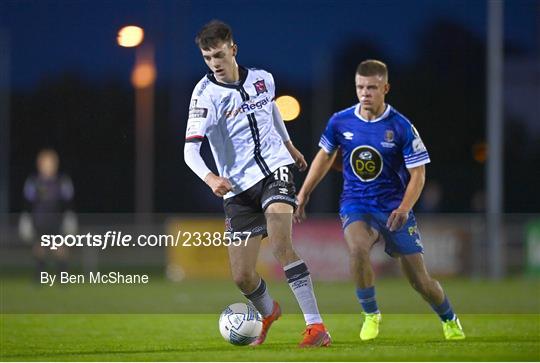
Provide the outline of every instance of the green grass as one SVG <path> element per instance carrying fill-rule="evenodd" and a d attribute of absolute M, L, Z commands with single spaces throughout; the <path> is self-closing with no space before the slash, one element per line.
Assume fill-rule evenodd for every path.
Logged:
<path fill-rule="evenodd" d="M 303 321 L 287 284 L 270 282 L 270 291 L 282 304 L 285 314 L 273 327 L 265 344 L 259 347 L 235 347 L 222 340 L 217 327 L 218 315 L 225 305 L 244 299 L 229 281 L 208 282 L 196 281 L 171 284 L 156 277 L 146 286 L 77 286 L 45 288 L 29 284 L 26 278 L 3 278 L 0 288 L 0 304 L 2 311 L 0 323 L 0 359 L 4 361 L 450 361 L 540 361 L 540 282 L 536 280 L 508 280 L 500 282 L 474 281 L 450 279 L 441 281 L 462 321 L 468 338 L 461 342 L 445 342 L 438 319 L 402 278 L 377 281 L 377 293 L 383 315 L 380 337 L 372 343 L 361 342 L 358 337 L 360 326 L 360 311 L 351 283 L 316 283 L 316 290 L 323 316 L 333 338 L 333 347 L 306 351 L 295 348 L 301 337 Z"/>
<path fill-rule="evenodd" d="M 539 315 L 461 315 L 468 336 L 467 340 L 460 342 L 447 342 L 443 339 L 440 324 L 433 315 L 385 315 L 380 336 L 376 341 L 368 343 L 362 342 L 358 339 L 359 324 L 358 316 L 330 314 L 325 318 L 334 340 L 331 348 L 302 350 L 296 349 L 303 323 L 299 315 L 286 315 L 273 327 L 266 343 L 259 347 L 235 347 L 223 341 L 217 329 L 217 319 L 215 315 L 190 314 L 168 315 L 5 315 L 2 319 L 2 360 L 7 361 L 82 361 L 303 361 L 492 361 L 496 360 L 513 361 L 540 360 L 539 331 Z"/>
<path fill-rule="evenodd" d="M 31 283 L 28 277 L 13 277 L 0 279 L 0 305 L 2 313 L 152 313 L 160 314 L 181 313 L 203 313 L 214 314 L 229 304 L 244 299 L 230 280 L 210 281 L 186 281 L 179 283 L 171 283 L 158 276 L 152 276 L 149 285 L 69 285 L 46 287 Z M 441 282 L 456 310 L 462 313 L 540 313 L 540 280 L 515 279 L 498 282 L 480 280 L 442 279 Z M 380 308 L 387 313 L 407 314 L 412 313 L 431 313 L 430 308 L 408 284 L 402 277 L 377 281 L 377 296 Z M 321 311 L 328 313 L 360 313 L 360 308 L 355 295 L 352 282 L 315 282 L 316 293 Z M 271 293 L 275 299 L 279 301 L 287 314 L 300 312 L 288 285 L 283 282 L 270 281 L 268 285 Z"/>

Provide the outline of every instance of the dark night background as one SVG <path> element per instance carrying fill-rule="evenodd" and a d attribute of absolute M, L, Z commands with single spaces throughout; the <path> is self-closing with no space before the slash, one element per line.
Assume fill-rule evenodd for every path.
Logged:
<path fill-rule="evenodd" d="M 479 209 L 471 205 L 472 197 L 484 188 L 484 164 L 473 159 L 474 146 L 484 143 L 486 136 L 486 1 L 275 1 L 65 1 L 5 0 L 0 3 L 0 33 L 11 45 L 1 50 L 9 55 L 10 99 L 9 205 L 12 212 L 21 210 L 23 180 L 33 170 L 37 151 L 46 146 L 54 147 L 60 154 L 62 166 L 74 179 L 77 210 L 81 212 L 131 212 L 134 208 L 134 92 L 129 80 L 134 58 L 134 50 L 116 45 L 116 33 L 122 25 L 135 24 L 145 28 L 146 40 L 155 44 L 157 69 L 155 116 L 155 212 L 220 212 L 222 204 L 183 162 L 183 138 L 191 90 L 207 70 L 192 39 L 198 28 L 215 17 L 232 25 L 240 50 L 237 59 L 240 65 L 263 67 L 274 74 L 278 94 L 292 94 L 300 100 L 303 111 L 298 119 L 287 124 L 292 139 L 310 162 L 314 156 L 321 131 L 332 113 L 356 103 L 353 80 L 356 65 L 365 58 L 378 58 L 388 63 L 392 88 L 387 101 L 408 117 L 419 130 L 433 160 L 427 169 L 428 181 L 440 183 L 443 193 L 440 212 L 465 212 Z M 532 0 L 505 1 L 505 59 L 504 208 L 506 212 L 539 212 L 540 200 L 537 190 L 540 180 L 540 2 Z M 311 211 L 328 212 L 337 210 L 341 176 L 333 172 L 312 198 Z M 297 187 L 305 176 L 298 174 Z"/>

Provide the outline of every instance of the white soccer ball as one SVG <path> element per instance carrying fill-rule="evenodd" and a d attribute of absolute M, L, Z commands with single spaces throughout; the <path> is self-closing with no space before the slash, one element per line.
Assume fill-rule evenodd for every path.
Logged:
<path fill-rule="evenodd" d="M 262 318 L 258 311 L 255 308 L 244 303 L 234 303 L 225 308 L 219 319 L 219 326 L 220 332 L 224 339 L 234 345 L 247 345 L 254 341 L 260 334 L 262 330 Z"/>

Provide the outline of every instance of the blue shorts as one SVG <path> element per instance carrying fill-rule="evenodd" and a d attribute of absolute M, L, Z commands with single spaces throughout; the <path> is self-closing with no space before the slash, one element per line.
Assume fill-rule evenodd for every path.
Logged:
<path fill-rule="evenodd" d="M 386 227 L 386 223 L 391 213 L 371 210 L 367 211 L 361 207 L 348 205 L 340 207 L 340 215 L 342 222 L 343 231 L 350 224 L 357 221 L 362 221 L 378 231 L 383 237 L 385 241 L 385 252 L 389 255 L 395 257 L 396 253 L 404 255 L 419 253 L 423 253 L 424 251 L 414 214 L 411 210 L 408 219 L 404 226 L 398 230 L 392 232 Z"/>

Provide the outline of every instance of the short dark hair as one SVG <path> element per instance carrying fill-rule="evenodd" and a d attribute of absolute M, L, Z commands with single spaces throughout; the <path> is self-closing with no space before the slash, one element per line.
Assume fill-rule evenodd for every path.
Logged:
<path fill-rule="evenodd" d="M 213 20 L 203 26 L 195 38 L 195 42 L 200 49 L 207 50 L 216 47 L 219 43 L 223 42 L 227 43 L 232 44 L 234 43 L 232 31 L 231 27 L 227 24 L 221 21 L 217 20 Z"/>
<path fill-rule="evenodd" d="M 367 77 L 374 76 L 380 76 L 388 80 L 388 69 L 386 64 L 381 61 L 377 60 L 370 59 L 362 62 L 357 66 L 356 74 Z"/>

